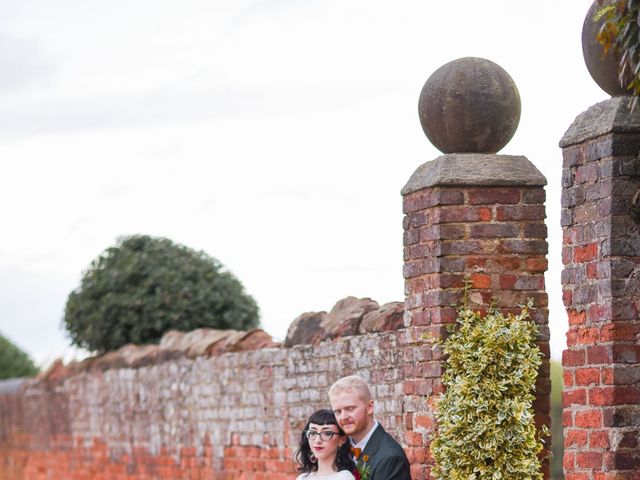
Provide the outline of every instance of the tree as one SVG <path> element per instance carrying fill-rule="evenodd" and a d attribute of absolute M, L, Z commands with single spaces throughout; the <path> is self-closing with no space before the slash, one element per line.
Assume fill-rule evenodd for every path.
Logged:
<path fill-rule="evenodd" d="M 16 346 L 8 339 L 0 334 L 0 380 L 11 378 L 33 376 L 38 373 L 38 369 L 28 355 Z"/>
<path fill-rule="evenodd" d="M 65 310 L 64 323 L 73 344 L 100 353 L 118 348 L 128 343 L 157 343 L 165 332 L 172 329 L 186 331 L 202 327 L 245 330 L 258 325 L 258 308 L 254 299 L 245 292 L 241 283 L 214 258 L 201 251 L 196 251 L 167 239 L 140 235 L 119 238 L 116 245 L 107 249 L 93 261 L 83 275 L 80 286 L 69 295 Z"/>

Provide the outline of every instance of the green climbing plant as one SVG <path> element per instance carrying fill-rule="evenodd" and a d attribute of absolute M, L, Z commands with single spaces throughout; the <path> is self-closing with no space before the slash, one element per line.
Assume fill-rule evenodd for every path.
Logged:
<path fill-rule="evenodd" d="M 447 357 L 443 382 L 446 389 L 439 402 L 436 413 L 438 430 L 430 448 L 436 462 L 431 474 L 438 480 L 454 480 L 543 479 L 541 456 L 548 431 L 545 426 L 539 433 L 535 428 L 533 406 L 535 386 L 542 355 L 536 343 L 538 334 L 537 326 L 530 320 L 529 313 L 532 303 L 523 306 L 520 315 L 503 315 L 497 308 L 491 308 L 486 315 L 468 308 L 466 300 L 458 310 L 457 322 L 447 339 L 441 344 Z"/>

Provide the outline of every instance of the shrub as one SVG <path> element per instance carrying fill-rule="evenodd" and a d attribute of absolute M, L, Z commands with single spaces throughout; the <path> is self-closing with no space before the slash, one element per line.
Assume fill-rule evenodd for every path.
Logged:
<path fill-rule="evenodd" d="M 107 249 L 93 261 L 83 276 L 80 287 L 70 294 L 65 309 L 64 323 L 73 344 L 100 352 L 113 350 L 128 343 L 157 343 L 165 332 L 172 329 L 186 331 L 201 327 L 244 330 L 258 325 L 258 308 L 252 297 L 245 293 L 242 284 L 214 258 L 163 238 L 136 235 L 119 239 L 116 245 Z"/>
<path fill-rule="evenodd" d="M 38 373 L 38 369 L 34 364 L 27 354 L 16 346 L 4 336 L 0 334 L 0 379 L 6 379 L 11 378 L 33 376 Z"/>
<path fill-rule="evenodd" d="M 544 443 L 536 433 L 532 405 L 538 368 L 541 363 L 541 354 L 536 344 L 537 326 L 527 318 L 530 305 L 523 307 L 519 316 L 505 315 L 492 307 L 486 315 L 471 311 L 465 304 L 458 309 L 457 327 L 442 344 L 444 352 L 448 356 L 443 381 L 446 389 L 437 407 L 438 432 L 430 448 L 436 462 L 432 474 L 438 480 L 507 479 L 542 479 L 540 454 Z"/>

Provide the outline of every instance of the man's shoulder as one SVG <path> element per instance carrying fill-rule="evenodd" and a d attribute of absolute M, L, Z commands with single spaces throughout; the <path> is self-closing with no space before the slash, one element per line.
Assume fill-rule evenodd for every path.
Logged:
<path fill-rule="evenodd" d="M 379 430 L 374 433 L 371 440 L 376 447 L 370 450 L 371 458 L 372 480 L 410 480 L 410 469 L 407 457 L 403 449 L 393 436 L 388 433 L 379 425 Z"/>
<path fill-rule="evenodd" d="M 373 442 L 376 446 L 375 451 L 370 451 L 376 463 L 380 462 L 387 457 L 400 457 L 406 460 L 406 455 L 404 450 L 394 437 L 388 433 L 379 425 L 374 435 L 376 438 L 372 438 Z"/>
<path fill-rule="evenodd" d="M 380 432 L 376 432 L 379 436 L 379 443 L 380 447 L 385 447 L 383 448 L 389 449 L 396 450 L 404 454 L 404 451 L 401 446 L 395 438 L 390 434 L 383 429 L 381 425 L 378 428 Z"/>

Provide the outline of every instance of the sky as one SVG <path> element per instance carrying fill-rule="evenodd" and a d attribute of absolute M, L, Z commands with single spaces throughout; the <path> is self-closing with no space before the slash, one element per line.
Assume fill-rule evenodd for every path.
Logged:
<path fill-rule="evenodd" d="M 527 156 L 548 179 L 547 196 L 550 268 L 546 278 L 549 295 L 552 357 L 559 358 L 565 345 L 566 317 L 561 299 L 560 138 L 578 114 L 607 97 L 590 78 L 582 58 L 580 35 L 589 0 L 542 0 L 534 3 L 503 0 L 440 2 L 424 0 L 186 0 L 182 2 L 159 0 L 95 1 L 1 0 L 0 5 L 0 207 L 0 331 L 42 366 L 61 356 L 67 359 L 84 354 L 72 348 L 61 325 L 66 299 L 92 260 L 122 235 L 143 234 L 166 237 L 216 257 L 239 278 L 260 306 L 262 327 L 277 339 L 284 339 L 289 324 L 302 312 L 327 310 L 345 296 L 369 297 L 381 303 L 403 300 L 401 189 L 418 166 L 440 156 L 421 130 L 417 112 L 418 97 L 426 79 L 443 64 L 466 55 L 486 58 L 500 64 L 514 79 L 522 100 L 521 122 L 513 140 L 499 153 Z"/>

